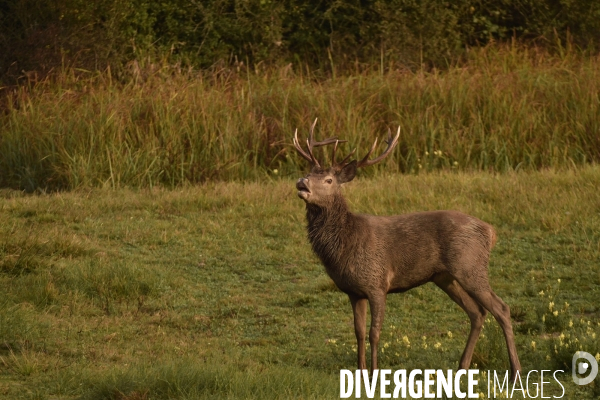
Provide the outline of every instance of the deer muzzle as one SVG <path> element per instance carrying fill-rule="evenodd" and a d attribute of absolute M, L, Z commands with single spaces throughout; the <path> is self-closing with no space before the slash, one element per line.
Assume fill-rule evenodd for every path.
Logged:
<path fill-rule="evenodd" d="M 310 191 L 307 185 L 308 180 L 305 178 L 301 178 L 296 182 L 296 187 L 298 191 L 298 195 L 301 199 L 306 200 L 307 200 L 311 192 Z"/>

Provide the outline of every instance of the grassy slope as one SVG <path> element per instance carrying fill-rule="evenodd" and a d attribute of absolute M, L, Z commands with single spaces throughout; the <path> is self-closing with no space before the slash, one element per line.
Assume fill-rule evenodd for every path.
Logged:
<path fill-rule="evenodd" d="M 0 206 L 0 397 L 9 398 L 180 398 L 334 398 L 339 396 L 339 368 L 355 368 L 354 338 L 350 306 L 345 295 L 335 290 L 305 240 L 303 203 L 296 197 L 291 180 L 259 184 L 213 184 L 172 191 L 93 190 L 44 196 L 21 196 L 5 190 Z M 500 237 L 490 264 L 491 282 L 497 293 L 512 307 L 519 352 L 524 369 L 555 369 L 569 362 L 574 348 L 581 344 L 588 352 L 600 352 L 593 335 L 599 335 L 600 253 L 600 167 L 591 167 L 572 172 L 542 172 L 499 175 L 481 174 L 455 174 L 361 178 L 348 185 L 346 195 L 353 210 L 378 214 L 402 213 L 416 210 L 459 209 L 494 224 Z M 401 295 L 390 295 L 382 338 L 382 366 L 395 369 L 423 367 L 456 368 L 468 330 L 467 317 L 438 288 L 428 285 Z M 487 324 L 475 358 L 481 369 L 508 367 L 504 348 L 496 322 Z M 569 398 L 590 398 L 593 388 L 575 388 L 567 375 L 563 377 Z M 553 301 L 560 316 L 552 317 L 549 302 Z"/>

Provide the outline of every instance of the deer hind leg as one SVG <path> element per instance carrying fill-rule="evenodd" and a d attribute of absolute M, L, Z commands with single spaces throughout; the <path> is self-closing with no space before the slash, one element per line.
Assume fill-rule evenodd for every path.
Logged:
<path fill-rule="evenodd" d="M 434 277 L 434 283 L 439 287 L 456 303 L 467 313 L 471 323 L 471 328 L 464 351 L 459 364 L 459 369 L 468 369 L 470 366 L 474 350 L 480 334 L 487 312 L 484 308 L 471 297 L 450 274 L 442 274 Z"/>
<path fill-rule="evenodd" d="M 371 372 L 375 371 L 378 367 L 377 356 L 380 333 L 383 324 L 385 309 L 386 297 L 385 299 L 385 293 L 380 295 L 371 297 L 369 298 L 369 302 L 371 314 L 371 324 L 369 334 L 369 340 L 371 348 Z"/>
<path fill-rule="evenodd" d="M 471 297 L 472 297 L 492 314 L 503 330 L 508 351 L 509 359 L 511 367 L 511 376 L 513 380 L 516 378 L 516 373 L 521 371 L 521 367 L 517 353 L 511 321 L 509 306 L 500 299 L 493 291 L 487 282 L 487 276 L 485 280 L 486 285 L 476 284 L 471 285 L 467 282 L 458 281 Z M 477 282 L 483 282 L 480 280 Z"/>
<path fill-rule="evenodd" d="M 354 319 L 354 325 L 357 342 L 358 366 L 359 370 L 367 369 L 366 362 L 365 348 L 366 328 L 367 298 L 360 298 L 349 295 L 353 311 Z"/>

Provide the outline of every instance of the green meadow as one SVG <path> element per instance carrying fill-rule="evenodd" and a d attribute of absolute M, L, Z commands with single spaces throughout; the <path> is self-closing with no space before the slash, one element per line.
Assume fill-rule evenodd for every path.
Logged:
<path fill-rule="evenodd" d="M 318 399 L 339 397 L 339 369 L 355 369 L 355 346 L 350 302 L 330 281 L 306 240 L 303 202 L 295 195 L 294 178 L 303 174 L 299 169 L 291 178 L 274 177 L 256 182 L 209 182 L 172 188 L 81 188 L 66 192 L 32 194 L 4 188 L 0 195 L 0 397 L 8 399 Z M 600 168 L 594 165 L 568 169 L 500 173 L 448 171 L 425 174 L 396 174 L 380 171 L 347 184 L 344 192 L 353 211 L 383 215 L 421 210 L 455 209 L 470 213 L 496 226 L 499 238 L 491 258 L 489 273 L 493 288 L 511 307 L 518 351 L 524 371 L 565 369 L 559 377 L 568 399 L 591 399 L 600 396 L 600 381 L 579 388 L 571 381 L 571 356 L 579 348 L 600 357 L 600 309 L 597 302 L 600 294 Z M 469 329 L 467 316 L 438 287 L 428 284 L 408 292 L 389 296 L 381 343 L 381 367 L 392 369 L 456 369 Z M 506 349 L 497 323 L 488 317 L 473 360 L 481 371 L 508 369 Z M 545 386 L 544 396 L 561 396 L 561 388 L 553 381 Z M 483 380 L 478 391 L 488 393 Z"/>

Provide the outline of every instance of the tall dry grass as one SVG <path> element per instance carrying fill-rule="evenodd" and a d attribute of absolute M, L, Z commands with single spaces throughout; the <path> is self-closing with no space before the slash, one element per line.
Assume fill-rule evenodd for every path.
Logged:
<path fill-rule="evenodd" d="M 216 69 L 210 72 L 183 71 L 169 65 L 136 65 L 127 82 L 113 80 L 109 71 L 95 75 L 66 70 L 57 80 L 19 88 L 10 95 L 0 122 L 0 186 L 28 189 L 69 189 L 84 186 L 172 186 L 209 180 L 243 180 L 294 173 L 305 166 L 289 145 L 295 128 L 304 136 L 315 117 L 319 117 L 318 136 L 338 135 L 363 153 L 374 139 L 385 135 L 388 128 L 403 128 L 399 147 L 382 168 L 409 173 L 446 169 L 507 171 L 521 169 L 568 168 L 600 160 L 600 58 L 584 57 L 570 48 L 553 55 L 541 50 L 512 45 L 473 50 L 465 62 L 442 71 L 413 71 L 392 67 L 318 80 L 313 73 L 289 67 L 275 70 Z"/>

